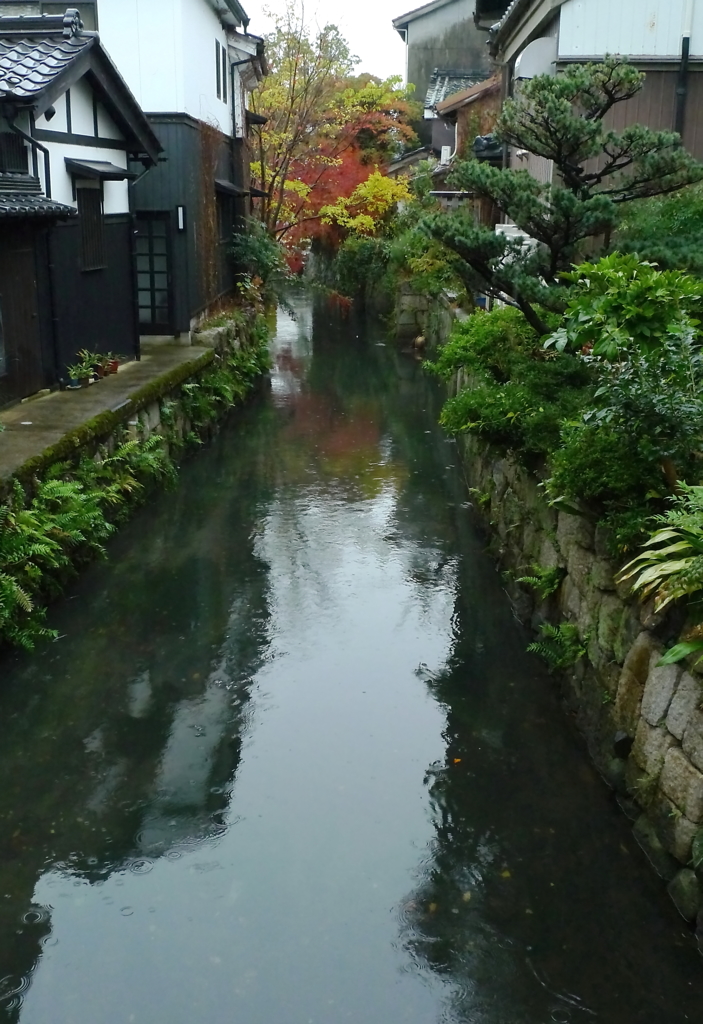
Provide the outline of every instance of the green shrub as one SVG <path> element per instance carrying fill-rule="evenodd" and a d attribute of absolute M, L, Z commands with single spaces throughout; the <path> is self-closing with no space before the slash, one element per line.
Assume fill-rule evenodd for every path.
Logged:
<path fill-rule="evenodd" d="M 698 277 L 703 277 L 703 248 L 700 241 L 703 236 L 703 186 L 699 183 L 685 188 L 676 193 L 627 204 L 625 214 L 614 239 L 615 247 L 622 252 L 635 253 L 643 260 L 651 261 L 664 270 L 683 270 Z"/>
<path fill-rule="evenodd" d="M 454 323 L 450 337 L 440 350 L 434 363 L 427 366 L 444 379 L 448 379 L 460 369 L 486 369 L 498 380 L 507 381 L 512 375 L 515 358 L 519 356 L 541 357 L 539 336 L 527 322 L 520 311 L 511 307 L 495 308 L 489 313 L 479 311 L 465 320 Z"/>
<path fill-rule="evenodd" d="M 435 297 L 446 291 L 462 299 L 466 293 L 460 273 L 461 262 L 457 256 L 439 242 L 414 226 L 410 226 L 389 242 L 389 269 L 396 279 L 410 281 L 414 289 L 421 293 Z"/>
<path fill-rule="evenodd" d="M 583 262 L 572 272 L 561 275 L 563 279 L 573 284 L 565 314 L 565 323 L 547 340 L 547 345 L 554 344 L 559 350 L 586 351 L 608 360 L 621 360 L 625 354 L 633 352 L 648 353 L 656 349 L 669 334 L 677 334 L 699 324 L 698 314 L 703 313 L 703 284 L 685 273 L 674 270 L 660 271 L 652 264 L 640 261 L 637 256 L 615 253 L 594 263 Z"/>
<path fill-rule="evenodd" d="M 559 445 L 562 420 L 577 417 L 588 401 L 592 376 L 589 366 L 584 361 L 566 353 L 545 355 L 536 332 L 529 326 L 520 312 L 511 308 L 503 308 L 487 313 L 477 313 L 455 327 L 448 343 L 442 349 L 431 369 L 446 379 L 461 368 L 466 373 L 466 386 L 443 406 L 440 423 L 451 433 L 472 432 L 504 450 L 527 456 L 547 454 Z"/>
<path fill-rule="evenodd" d="M 382 281 L 387 272 L 389 260 L 389 242 L 381 237 L 366 237 L 350 235 L 342 244 L 335 258 L 333 269 L 333 285 L 341 294 L 351 298 L 363 295 L 367 288 Z"/>
<path fill-rule="evenodd" d="M 237 270 L 251 278 L 259 277 L 265 293 L 274 293 L 284 285 L 289 276 L 283 247 L 278 241 L 270 236 L 261 222 L 252 219 L 247 222 L 246 231 L 234 235 L 230 250 Z"/>

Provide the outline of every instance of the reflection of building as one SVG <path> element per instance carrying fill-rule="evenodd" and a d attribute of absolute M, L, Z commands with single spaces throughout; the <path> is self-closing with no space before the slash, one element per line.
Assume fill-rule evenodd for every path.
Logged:
<path fill-rule="evenodd" d="M 77 13 L 56 16 L 0 18 L 0 356 L 0 403 L 23 397 L 57 382 L 80 348 L 134 355 L 138 350 L 133 273 L 129 181 L 156 165 L 161 147 L 146 118 L 94 33 L 82 29 Z M 0 15 L 10 8 L 0 4 Z"/>
<path fill-rule="evenodd" d="M 415 86 L 417 100 L 424 103 L 423 122 L 416 127 L 423 143 L 431 142 L 434 104 L 449 95 L 487 77 L 491 65 L 486 43 L 486 33 L 475 23 L 476 0 L 434 0 L 434 1 L 393 19 L 393 25 L 406 43 L 406 82 Z"/>
<path fill-rule="evenodd" d="M 268 643 L 268 569 L 252 550 L 252 528 L 261 509 L 261 492 L 252 493 L 236 483 L 248 461 L 239 447 L 226 468 L 229 490 L 211 470 L 193 466 L 197 485 L 173 494 L 166 514 L 145 519 L 139 552 L 127 550 L 113 570 L 107 588 L 81 600 L 80 627 L 75 624 L 76 605 L 65 609 L 64 631 L 72 634 L 54 656 L 15 665 L 2 659 L 4 740 L 0 757 L 0 889 L 13 897 L 0 900 L 0 1018 L 5 1011 L 4 978 L 10 988 L 31 974 L 50 924 L 46 915 L 38 917 L 33 907 L 36 881 L 49 871 L 66 873 L 96 883 L 144 858 L 166 857 L 175 847 L 196 845 L 221 834 L 248 723 L 251 678 L 259 668 Z M 28 707 L 27 693 L 38 694 Z"/>

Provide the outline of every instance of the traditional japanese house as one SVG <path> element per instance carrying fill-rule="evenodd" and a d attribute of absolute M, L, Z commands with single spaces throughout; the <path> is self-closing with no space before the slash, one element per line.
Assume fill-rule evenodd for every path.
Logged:
<path fill-rule="evenodd" d="M 703 0 L 576 0 L 512 0 L 503 17 L 490 31 L 491 51 L 503 70 L 503 95 L 513 94 L 521 81 L 542 74 L 554 74 L 574 63 L 602 60 L 606 54 L 620 54 L 646 74 L 645 86 L 635 97 L 616 106 L 608 116 L 607 123 L 618 131 L 632 123 L 641 123 L 653 129 L 677 131 L 681 134 L 684 146 L 699 159 L 703 159 L 703 120 L 700 114 L 703 91 Z M 508 154 L 513 163 L 527 168 L 540 180 L 551 180 L 552 167 L 547 161 L 531 156 L 520 159 L 518 154 Z"/>
<path fill-rule="evenodd" d="M 57 15 L 0 17 L 0 342 L 0 404 L 15 400 L 57 383 L 80 348 L 138 356 L 139 346 L 129 183 L 155 166 L 162 148 L 138 104 L 93 31 L 85 29 L 76 8 Z"/>

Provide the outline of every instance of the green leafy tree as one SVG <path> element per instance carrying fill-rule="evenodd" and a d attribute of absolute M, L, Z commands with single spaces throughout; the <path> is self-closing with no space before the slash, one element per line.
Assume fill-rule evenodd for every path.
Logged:
<path fill-rule="evenodd" d="M 703 184 L 694 184 L 675 193 L 632 203 L 626 209 L 614 239 L 614 245 L 620 252 L 635 253 L 642 259 L 655 263 L 663 270 L 681 269 L 698 277 L 703 277 L 703 248 L 700 241 L 703 236 Z"/>
<path fill-rule="evenodd" d="M 560 279 L 585 252 L 585 246 L 601 236 L 607 242 L 618 223 L 623 206 L 633 201 L 670 193 L 703 178 L 703 167 L 681 147 L 679 135 L 632 125 L 617 133 L 605 126 L 606 115 L 618 104 L 629 100 L 641 90 L 645 76 L 618 57 L 607 57 L 601 64 L 574 65 L 555 77 L 543 74 L 521 85 L 518 97 L 506 101 L 497 123 L 496 134 L 506 144 L 553 162 L 552 182 L 540 182 L 526 170 L 498 169 L 474 160 L 460 162 L 449 178 L 451 186 L 491 201 L 524 235 L 510 236 L 476 225 L 471 211 L 430 215 L 424 221 L 425 229 L 462 257 L 466 284 L 520 308 L 531 326 L 542 335 L 548 331 L 541 309 L 564 310 L 567 289 Z"/>

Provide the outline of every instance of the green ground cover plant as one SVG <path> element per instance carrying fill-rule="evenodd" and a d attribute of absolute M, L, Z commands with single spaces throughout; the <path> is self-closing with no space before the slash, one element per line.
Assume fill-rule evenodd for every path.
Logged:
<path fill-rule="evenodd" d="M 45 624 L 46 607 L 84 563 L 105 553 L 105 543 L 117 527 L 156 485 L 172 485 L 178 476 L 175 457 L 188 439 L 195 440 L 231 407 L 242 401 L 269 366 L 266 321 L 258 313 L 250 330 L 251 344 L 219 355 L 193 380 L 185 382 L 170 398 L 161 400 L 161 433 L 146 437 L 128 437 L 126 432 L 113 434 L 113 447 L 98 443 L 75 460 L 55 461 L 26 483 L 15 480 L 5 501 L 0 504 L 0 646 L 5 643 L 31 650 L 39 641 L 56 636 Z M 185 440 L 174 424 L 177 416 L 186 418 L 190 430 Z"/>
<path fill-rule="evenodd" d="M 542 657 L 553 670 L 564 670 L 570 668 L 586 654 L 588 638 L 580 639 L 577 625 L 573 623 L 561 623 L 556 626 L 544 622 L 540 627 L 540 638 L 529 645 L 527 650 Z"/>

